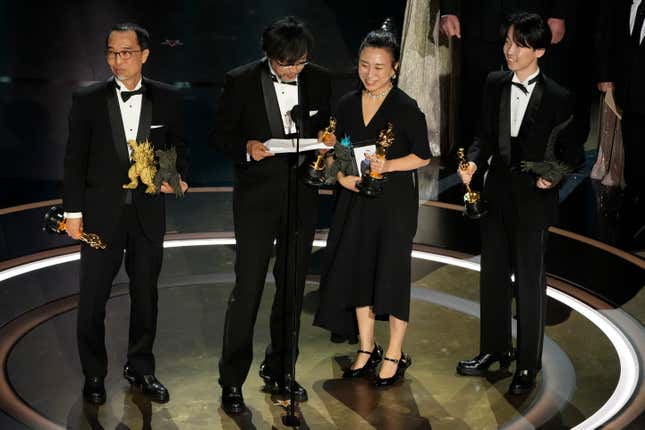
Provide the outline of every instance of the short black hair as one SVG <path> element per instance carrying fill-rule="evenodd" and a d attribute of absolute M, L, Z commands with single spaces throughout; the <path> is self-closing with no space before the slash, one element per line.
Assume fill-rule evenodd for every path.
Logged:
<path fill-rule="evenodd" d="M 114 31 L 118 31 L 122 32 L 127 31 L 134 31 L 136 35 L 138 44 L 142 50 L 149 49 L 150 43 L 150 39 L 149 32 L 144 28 L 137 24 L 128 22 L 126 23 L 120 23 L 113 26 L 107 36 L 105 44 L 107 49 L 110 34 Z"/>
<path fill-rule="evenodd" d="M 359 50 L 359 55 L 366 47 L 382 48 L 390 52 L 394 63 L 398 63 L 400 58 L 400 46 L 398 42 L 396 32 L 392 18 L 388 18 L 379 29 L 369 32 L 362 41 Z"/>
<path fill-rule="evenodd" d="M 294 63 L 305 55 L 310 56 L 312 52 L 314 43 L 313 36 L 305 24 L 297 18 L 292 16 L 288 16 L 279 19 L 272 23 L 263 31 L 262 38 L 262 48 L 268 58 L 287 63 Z"/>
<path fill-rule="evenodd" d="M 514 28 L 514 41 L 517 45 L 534 49 L 548 49 L 552 38 L 552 34 L 550 28 L 544 19 L 540 15 L 533 13 L 520 12 L 509 15 L 503 27 L 503 34 L 505 38 L 511 26 Z"/>

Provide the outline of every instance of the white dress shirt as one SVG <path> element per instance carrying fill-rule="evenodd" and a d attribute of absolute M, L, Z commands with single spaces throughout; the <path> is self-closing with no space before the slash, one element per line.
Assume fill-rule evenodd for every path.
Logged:
<path fill-rule="evenodd" d="M 114 78 L 116 86 L 117 99 L 119 103 L 120 112 L 126 139 L 124 143 L 127 148 L 129 156 L 132 149 L 127 145 L 127 141 L 132 140 L 136 140 L 137 136 L 141 109 L 142 101 L 142 95 L 140 94 L 132 95 L 125 103 L 121 97 L 121 91 L 129 91 L 118 79 Z M 82 212 L 66 212 L 64 214 L 65 218 L 82 218 Z M 140 80 L 132 91 L 137 90 L 142 87 L 142 81 Z"/>
<path fill-rule="evenodd" d="M 296 127 L 291 118 L 290 113 L 293 107 L 298 104 L 298 85 L 291 85 L 283 83 L 273 69 L 272 69 L 270 61 L 267 60 L 271 74 L 277 78 L 273 81 L 276 94 L 281 114 L 285 134 L 291 134 L 296 132 Z"/>
<path fill-rule="evenodd" d="M 642 1 L 643 0 L 633 0 L 630 13 L 630 22 L 629 20 L 630 36 L 634 31 L 638 31 L 638 29 L 634 29 L 635 22 L 637 9 Z M 644 24 L 640 30 L 640 42 L 642 43 L 643 39 L 645 35 L 645 22 Z"/>
<path fill-rule="evenodd" d="M 273 81 L 275 91 L 281 115 L 285 135 L 296 133 L 296 126 L 291 118 L 290 114 L 293 107 L 298 104 L 298 85 L 292 85 L 283 83 L 273 69 L 269 60 L 267 58 L 267 62 L 271 75 L 275 77 Z M 246 157 L 247 162 L 251 162 L 251 155 L 247 152 Z M 299 82 L 297 76 L 295 82 Z"/>
<path fill-rule="evenodd" d="M 521 89 L 514 85 L 511 85 L 510 99 L 511 115 L 511 137 L 517 137 L 529 102 L 536 83 L 534 82 L 530 84 L 528 82 L 533 78 L 537 76 L 540 72 L 539 67 L 536 72 L 527 77 L 528 78 L 521 82 L 515 73 L 511 81 L 514 82 L 521 83 L 529 91 L 525 94 Z"/>

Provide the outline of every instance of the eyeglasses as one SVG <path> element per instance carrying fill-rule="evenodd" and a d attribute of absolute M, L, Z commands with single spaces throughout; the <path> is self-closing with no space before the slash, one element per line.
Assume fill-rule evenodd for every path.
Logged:
<path fill-rule="evenodd" d="M 119 57 L 123 60 L 127 60 L 126 61 L 130 59 L 134 53 L 141 52 L 141 50 L 128 50 L 118 51 L 106 50 L 105 53 L 107 60 L 109 61 L 112 59 L 116 60 L 117 57 Z"/>
<path fill-rule="evenodd" d="M 283 63 L 278 61 L 274 59 L 274 63 L 278 66 L 282 68 L 300 68 L 305 66 L 311 62 L 307 60 L 294 63 Z"/>

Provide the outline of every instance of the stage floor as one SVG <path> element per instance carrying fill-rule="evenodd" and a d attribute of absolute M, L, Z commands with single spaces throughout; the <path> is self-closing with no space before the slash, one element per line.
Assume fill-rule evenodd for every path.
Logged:
<path fill-rule="evenodd" d="M 330 343 L 329 333 L 311 325 L 317 302 L 317 263 L 320 253 L 316 252 L 305 296 L 297 379 L 309 392 L 309 401 L 297 405 L 303 428 L 322 429 L 512 429 L 535 428 L 550 429 L 587 428 L 602 411 L 615 422 L 632 422 L 628 428 L 643 428 L 643 418 L 633 421 L 643 410 L 642 374 L 643 326 L 626 312 L 645 309 L 645 294 L 639 291 L 621 310 L 577 294 L 574 287 L 561 285 L 550 294 L 543 366 L 535 392 L 524 397 L 506 394 L 512 372 L 494 372 L 487 378 L 458 376 L 455 371 L 457 361 L 478 353 L 479 322 L 477 258 L 444 249 L 418 245 L 414 253 L 411 320 L 404 348 L 414 361 L 401 385 L 378 391 L 364 381 L 342 380 L 342 369 L 352 361 L 356 345 Z M 76 350 L 75 325 L 78 278 L 77 249 L 74 245 L 24 257 L 4 266 L 1 281 L 0 361 L 6 370 L 0 389 L 0 428 L 143 429 L 256 429 L 283 428 L 281 398 L 262 392 L 258 369 L 269 338 L 268 319 L 274 288 L 273 279 L 269 274 L 257 322 L 254 340 L 254 362 L 243 390 L 249 412 L 230 418 L 219 407 L 218 363 L 226 303 L 233 284 L 234 245 L 232 233 L 225 231 L 231 218 L 225 216 L 192 227 L 193 231 L 208 229 L 210 233 L 179 232 L 168 237 L 160 283 L 158 336 L 155 346 L 158 378 L 170 389 L 171 401 L 164 405 L 154 404 L 132 390 L 120 374 L 126 356 L 129 306 L 125 273 L 118 274 L 107 311 L 107 344 L 109 353 L 108 402 L 102 407 L 87 406 L 81 399 L 82 376 Z M 201 203 L 202 195 L 181 211 L 171 204 L 169 226 L 179 226 Z M 621 356 L 625 352 L 597 317 L 612 323 L 632 347 L 633 362 Z M 210 198 L 209 209 L 224 212 L 230 203 L 228 196 L 217 193 Z M 46 261 L 48 267 L 20 274 L 11 271 L 26 267 L 33 261 Z M 387 341 L 387 325 L 377 323 L 377 341 Z M 572 310 L 562 294 L 587 307 Z M 618 401 L 624 404 L 610 411 L 607 404 Z M 319 252 L 324 242 L 316 242 Z M 632 373 L 624 367 L 632 364 Z"/>

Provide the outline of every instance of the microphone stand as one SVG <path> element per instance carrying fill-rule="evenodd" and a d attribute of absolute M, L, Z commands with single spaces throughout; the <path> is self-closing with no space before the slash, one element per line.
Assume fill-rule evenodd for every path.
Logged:
<path fill-rule="evenodd" d="M 285 426 L 296 428 L 300 426 L 300 419 L 295 413 L 295 383 L 297 347 L 297 343 L 298 335 L 297 331 L 298 319 L 297 305 L 298 301 L 298 290 L 297 286 L 298 280 L 298 242 L 299 238 L 298 215 L 298 194 L 297 171 L 300 153 L 299 142 L 302 125 L 302 115 L 295 115 L 294 121 L 296 126 L 296 145 L 295 160 L 290 161 L 288 183 L 287 210 L 287 227 L 288 249 L 291 248 L 293 252 L 293 266 L 291 283 L 287 275 L 289 268 L 285 268 L 286 286 L 291 286 L 292 292 L 291 320 L 289 326 L 288 324 L 291 340 L 291 348 L 290 353 L 291 357 L 290 368 L 291 377 L 287 379 L 286 383 L 289 384 L 290 402 L 287 415 L 282 416 L 282 421 Z M 288 291 L 285 291 L 285 302 L 287 299 Z M 288 267 L 289 257 L 284 264 Z M 291 190 L 293 190 L 293 202 L 291 198 Z M 296 113 L 301 112 L 296 108 Z M 290 226 L 293 222 L 293 230 Z M 290 254 L 287 249 L 287 256 Z M 291 205 L 293 203 L 293 212 Z"/>

